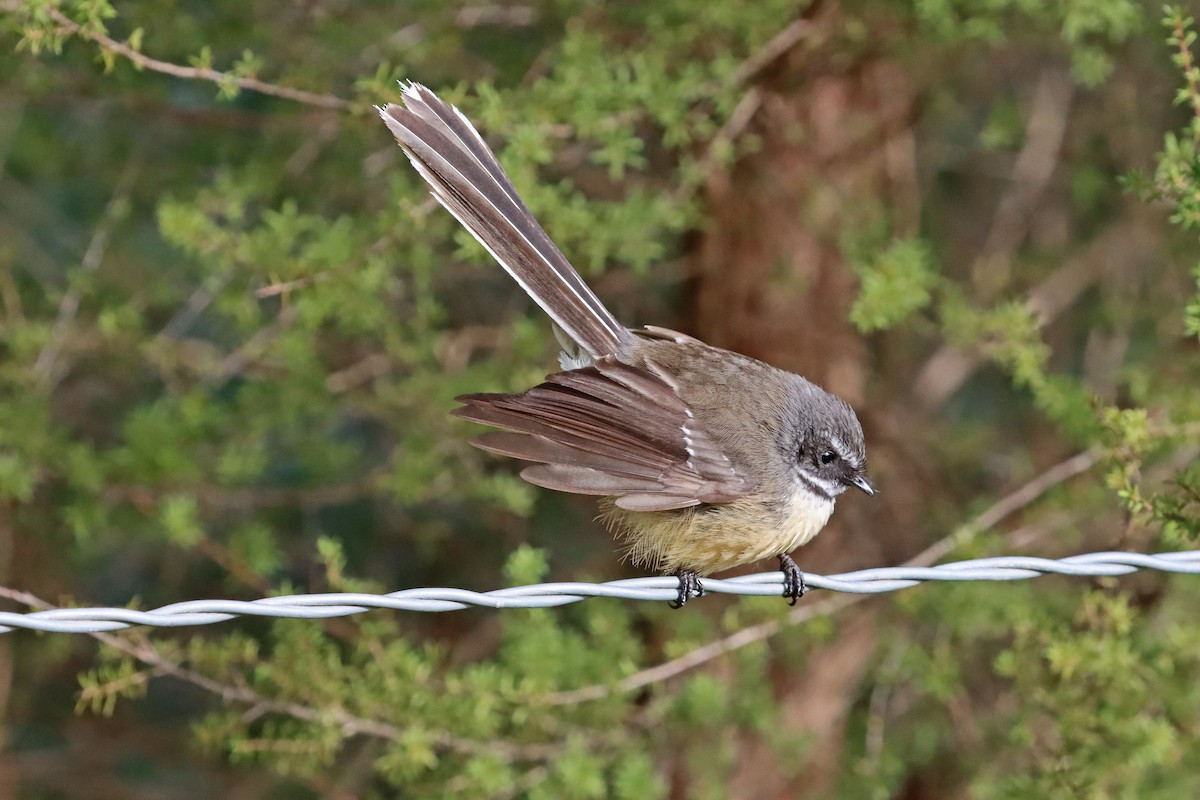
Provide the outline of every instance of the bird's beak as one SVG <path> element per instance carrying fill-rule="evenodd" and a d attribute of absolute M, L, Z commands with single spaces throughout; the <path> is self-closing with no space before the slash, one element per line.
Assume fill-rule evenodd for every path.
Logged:
<path fill-rule="evenodd" d="M 857 474 L 847 480 L 848 483 L 858 488 L 868 495 L 873 496 L 876 492 L 876 488 L 866 476 L 861 474 Z"/>

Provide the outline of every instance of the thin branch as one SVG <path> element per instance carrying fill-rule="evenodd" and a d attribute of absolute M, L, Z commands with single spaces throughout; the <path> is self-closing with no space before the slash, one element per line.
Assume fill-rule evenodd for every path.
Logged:
<path fill-rule="evenodd" d="M 358 386 L 382 377 L 388 374 L 392 368 L 392 359 L 381 353 L 375 353 L 364 358 L 349 367 L 329 374 L 326 379 L 325 384 L 328 391 L 335 395 L 344 393 Z"/>
<path fill-rule="evenodd" d="M 455 17 L 455 23 L 462 28 L 469 29 L 482 27 L 523 28 L 535 25 L 539 16 L 538 9 L 531 5 L 508 5 L 496 3 L 494 4 L 470 5 L 460 8 Z"/>
<path fill-rule="evenodd" d="M 1031 110 L 1026 125 L 1024 143 L 1014 163 L 1008 188 L 999 203 L 975 269 L 981 271 L 996 267 L 998 261 L 1009 261 L 1029 230 L 1036 204 L 1047 188 L 1058 166 L 1074 93 L 1074 83 L 1069 75 L 1057 69 L 1048 69 L 1041 74 L 1034 91 Z"/>
<path fill-rule="evenodd" d="M 1012 261 L 1022 241 L 1027 237 L 1036 205 L 1048 187 L 1059 163 L 1074 91 L 1071 77 L 1058 70 L 1046 70 L 1041 75 L 1034 92 L 1022 148 L 1015 160 L 1007 190 L 998 204 L 985 241 L 972 267 L 972 273 L 984 299 L 994 295 L 1007 283 Z M 915 392 L 926 407 L 939 407 L 966 381 L 984 359 L 977 353 L 968 354 L 951 345 L 944 345 L 926 361 L 915 382 Z M 1043 283 L 1048 285 L 1060 278 L 1067 277 L 1074 290 L 1072 299 L 1094 280 L 1093 259 L 1085 257 L 1069 262 Z M 1030 296 L 1030 306 L 1036 308 L 1036 295 L 1041 286 Z"/>
<path fill-rule="evenodd" d="M 699 167 L 706 183 L 712 183 L 722 171 L 722 149 L 733 146 L 734 142 L 740 137 L 762 106 L 762 91 L 756 87 L 751 87 L 742 96 L 728 118 L 717 132 L 705 145 L 703 154 L 699 157 Z M 696 188 L 687 182 L 677 184 L 674 194 L 677 199 L 682 199 Z"/>
<path fill-rule="evenodd" d="M 325 281 L 332 277 L 332 273 L 325 271 L 289 281 L 271 283 L 258 289 L 254 293 L 257 298 L 263 299 L 281 295 Z"/>
<path fill-rule="evenodd" d="M 186 331 L 196 322 L 216 298 L 218 293 L 228 284 L 232 277 L 231 273 L 227 272 L 217 277 L 212 286 L 201 286 L 196 288 L 183 306 L 156 335 L 154 340 L 155 344 L 161 344 L 164 340 L 181 338 Z"/>
<path fill-rule="evenodd" d="M 138 162 L 131 158 L 121 174 L 105 209 L 94 230 L 80 263 L 81 271 L 87 274 L 96 272 L 104 260 L 109 240 L 113 229 L 125 210 L 132 185 L 139 171 Z M 77 314 L 82 298 L 78 288 L 72 286 L 65 293 L 60 302 L 56 319 L 47 341 L 39 353 L 33 368 L 34 374 L 41 378 L 52 378 L 55 366 L 68 332 Z"/>
<path fill-rule="evenodd" d="M 801 18 L 793 21 L 778 32 L 760 48 L 737 67 L 733 74 L 734 84 L 741 84 L 748 81 L 788 52 L 803 40 L 811 35 L 816 28 L 809 19 Z"/>
<path fill-rule="evenodd" d="M 242 76 L 205 67 L 187 67 L 147 56 L 139 51 L 96 30 L 90 30 L 72 20 L 56 8 L 46 8 L 49 17 L 70 33 L 100 46 L 102 50 L 109 51 L 122 56 L 139 68 L 190 80 L 200 80 L 222 85 L 233 85 L 239 88 L 327 109 L 343 110 L 352 106 L 349 101 L 331 94 L 324 94 L 272 84 L 252 77 Z"/>
<path fill-rule="evenodd" d="M 1173 24 L 1173 38 L 1178 50 L 1178 62 L 1187 83 L 1187 96 L 1195 118 L 1200 122 L 1200 82 L 1197 78 L 1194 60 L 1188 42 L 1188 29 L 1184 27 L 1184 21 L 1183 17 L 1177 17 Z"/>
<path fill-rule="evenodd" d="M 1135 221 L 1114 224 L 1094 239 L 1028 292 L 1025 298 L 1025 306 L 1037 316 L 1039 324 L 1044 327 L 1058 318 L 1096 281 L 1110 264 L 1127 263 L 1154 252 L 1158 244 L 1144 226 Z M 963 350 L 951 345 L 944 345 L 928 358 L 913 381 L 912 393 L 924 408 L 938 408 L 956 392 L 986 359 L 981 352 Z"/>
<path fill-rule="evenodd" d="M 733 73 L 732 80 L 734 85 L 744 85 L 806 38 L 811 38 L 816 28 L 808 19 L 801 18 L 793 21 L 778 32 L 761 47 L 740 63 Z M 761 90 L 751 85 L 743 94 L 738 103 L 722 126 L 707 144 L 701 160 L 703 170 L 711 178 L 719 166 L 718 148 L 731 144 L 739 138 L 761 107 L 763 98 Z M 718 86 L 715 82 L 708 89 L 715 92 Z"/>
<path fill-rule="evenodd" d="M 949 536 L 943 538 L 917 556 L 922 562 L 911 566 L 927 566 L 939 560 L 980 533 L 993 528 L 1005 519 L 1030 505 L 1049 490 L 1090 469 L 1100 460 L 1104 451 L 1097 445 L 1049 468 L 1016 490 L 997 501 L 968 524 Z"/>
<path fill-rule="evenodd" d="M 282 309 L 274 321 L 269 325 L 260 329 L 237 349 L 226 356 L 209 375 L 205 376 L 204 383 L 209 386 L 220 386 L 240 374 L 248 367 L 262 357 L 276 340 L 290 329 L 297 319 L 297 314 L 294 307 L 289 306 Z"/>

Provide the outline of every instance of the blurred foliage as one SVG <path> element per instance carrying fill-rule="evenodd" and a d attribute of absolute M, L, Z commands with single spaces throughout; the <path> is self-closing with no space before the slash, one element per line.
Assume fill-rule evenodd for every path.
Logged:
<path fill-rule="evenodd" d="M 455 221 L 435 207 L 370 108 L 398 98 L 397 78 L 416 77 L 462 107 L 492 143 L 533 211 L 623 320 L 670 306 L 676 273 L 655 268 L 687 257 L 688 240 L 723 221 L 703 192 L 763 143 L 729 125 L 800 13 L 812 26 L 790 40 L 812 82 L 886 59 L 911 83 L 919 162 L 920 229 L 904 230 L 902 200 L 880 197 L 832 231 L 860 285 L 848 318 L 872 343 L 872 447 L 900 437 L 922 456 L 876 460 L 884 476 L 936 475 L 920 503 L 925 543 L 957 524 L 957 555 L 1108 547 L 1193 548 L 1200 537 L 1200 258 L 1200 93 L 1193 20 L 1181 11 L 1119 0 L 1057 4 L 960 0 L 827 4 L 708 2 L 354 5 L 10 0 L 0 6 L 0 157 L 0 583 L 67 603 L 152 605 L 197 597 L 508 583 L 615 575 L 614 547 L 587 528 L 589 507 L 536 491 L 466 445 L 467 429 L 446 414 L 459 392 L 526 387 L 553 362 L 547 329 Z M 97 657 L 85 638 L 10 636 L 7 739 L 26 797 L 56 797 L 54 778 L 21 767 L 43 750 L 70 776 L 72 739 L 90 721 L 101 759 L 115 766 L 90 796 L 161 795 L 191 774 L 192 797 L 247 791 L 260 796 L 580 797 L 765 796 L 742 768 L 752 744 L 793 796 L 1184 797 L 1198 794 L 1195 580 L 1139 579 L 925 587 L 874 605 L 884 619 L 835 731 L 797 729 L 783 686 L 819 667 L 845 616 L 789 627 L 775 599 L 698 603 L 685 612 L 599 599 L 563 609 L 236 623 L 192 632 L 137 631 L 108 639 Z M 978 256 L 997 198 L 1031 136 L 1030 81 L 1063 65 L 1079 86 L 1050 202 L 1006 259 Z M 971 515 L 1075 449 L 1099 452 L 1104 472 L 1055 489 L 1011 530 L 974 530 Z M 1055 320 L 1037 294 L 1112 230 L 1152 230 L 1152 249 L 1123 258 Z M 944 348 L 981 360 L 980 374 L 912 425 L 919 402 L 910 392 L 925 359 Z M 620 681 L 758 625 L 784 631 L 629 692 Z M 823 754 L 822 781 L 811 780 L 813 752 Z M 153 764 L 121 771 L 130 751 Z M 190 764 L 179 763 L 185 740 L 199 746 Z"/>

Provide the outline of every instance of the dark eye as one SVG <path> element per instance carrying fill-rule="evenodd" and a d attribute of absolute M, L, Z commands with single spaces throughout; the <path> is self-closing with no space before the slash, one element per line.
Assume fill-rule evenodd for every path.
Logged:
<path fill-rule="evenodd" d="M 825 450 L 820 454 L 819 458 L 821 465 L 828 465 L 836 461 L 838 457 L 836 453 L 831 450 Z"/>

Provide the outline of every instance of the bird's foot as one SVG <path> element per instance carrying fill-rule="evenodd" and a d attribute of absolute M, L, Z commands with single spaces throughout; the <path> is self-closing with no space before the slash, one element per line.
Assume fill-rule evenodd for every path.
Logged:
<path fill-rule="evenodd" d="M 675 573 L 679 581 L 677 599 L 669 603 L 671 607 L 677 609 L 685 605 L 691 597 L 698 597 L 703 596 L 704 590 L 698 575 L 695 571 L 680 569 Z"/>
<path fill-rule="evenodd" d="M 807 589 L 804 581 L 803 574 L 791 556 L 787 554 L 783 554 L 778 557 L 780 562 L 780 568 L 784 575 L 783 588 L 783 597 L 790 599 L 788 604 L 794 606 L 799 598 L 805 594 Z"/>

